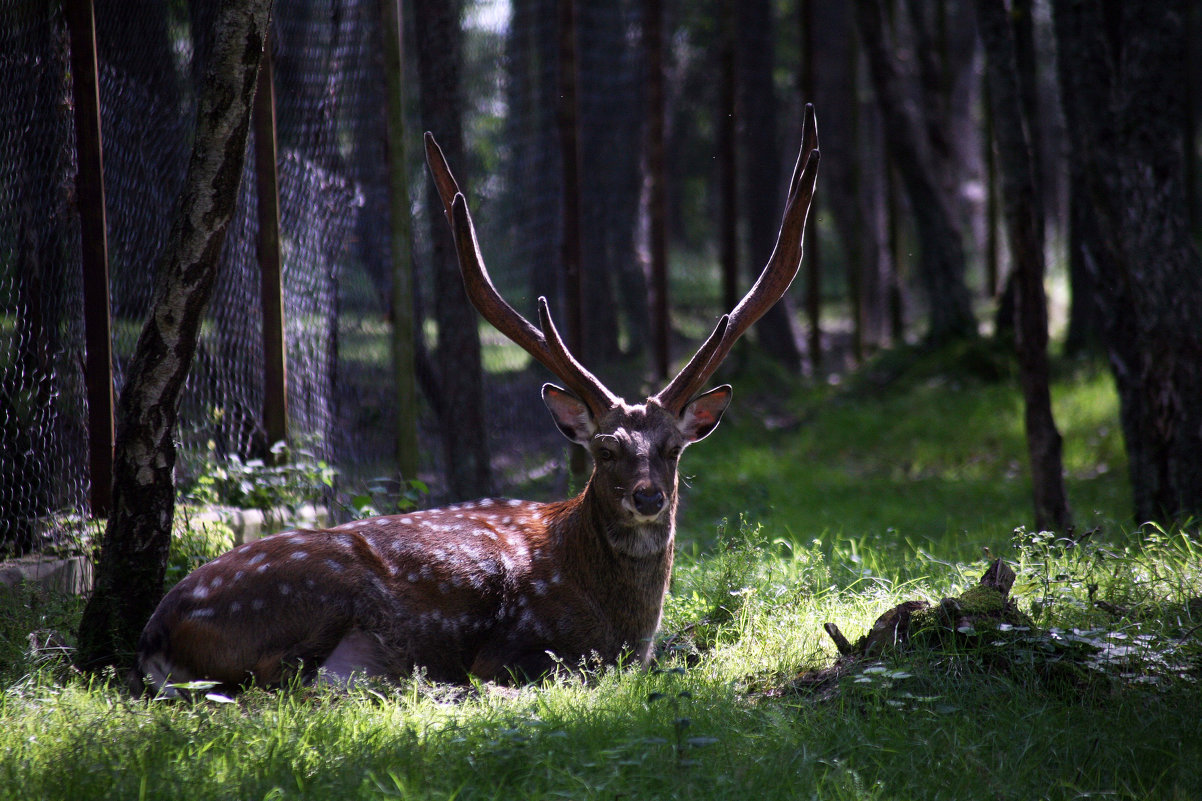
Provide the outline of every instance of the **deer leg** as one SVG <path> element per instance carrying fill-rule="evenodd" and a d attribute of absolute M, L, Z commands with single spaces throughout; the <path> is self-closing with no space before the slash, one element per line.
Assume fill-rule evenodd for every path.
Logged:
<path fill-rule="evenodd" d="M 372 678 L 395 679 L 393 673 L 389 670 L 387 657 L 378 639 L 374 636 L 359 630 L 353 630 L 340 640 L 328 657 L 320 664 L 317 682 L 346 687 L 350 686 L 356 679 Z"/>

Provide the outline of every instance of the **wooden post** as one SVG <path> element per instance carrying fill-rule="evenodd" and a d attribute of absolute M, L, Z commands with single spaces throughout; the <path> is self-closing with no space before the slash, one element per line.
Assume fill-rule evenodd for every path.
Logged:
<path fill-rule="evenodd" d="M 103 160 L 93 0 L 66 0 L 63 7 L 70 34 L 77 159 L 76 189 L 80 218 L 86 349 L 85 376 L 88 402 L 89 432 L 90 506 L 93 517 L 106 517 L 111 509 L 114 435 L 114 413 L 111 338 L 111 315 L 106 225 L 106 203 L 103 182 Z"/>
<path fill-rule="evenodd" d="M 282 258 L 280 244 L 280 219 L 275 107 L 271 42 L 266 43 L 259 72 L 253 112 L 258 223 L 257 255 L 260 269 L 264 359 L 264 392 L 263 425 L 266 438 L 263 457 L 269 458 L 272 445 L 288 439 L 287 378 L 287 361 L 282 280 Z"/>
<path fill-rule="evenodd" d="M 413 291 L 412 233 L 408 174 L 405 154 L 406 128 L 404 118 L 404 69 L 401 0 L 380 0 L 382 27 L 386 96 L 386 152 L 390 216 L 392 349 L 395 388 L 397 433 L 395 445 L 397 465 L 402 480 L 416 480 L 418 469 L 418 404 L 416 378 L 416 353 Z"/>
<path fill-rule="evenodd" d="M 663 28 L 663 0 L 644 0 L 643 42 L 647 65 L 648 120 L 646 160 L 649 188 L 649 224 L 651 288 L 652 301 L 650 322 L 652 333 L 654 375 L 661 380 L 667 378 L 670 358 L 668 296 L 666 171 L 665 162 L 665 119 Z"/>

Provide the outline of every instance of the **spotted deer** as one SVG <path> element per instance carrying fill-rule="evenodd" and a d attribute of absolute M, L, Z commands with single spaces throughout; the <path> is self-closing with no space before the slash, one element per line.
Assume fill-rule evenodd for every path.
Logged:
<path fill-rule="evenodd" d="M 648 664 L 673 563 L 679 457 L 686 446 L 711 434 L 731 399 L 730 385 L 699 392 L 744 331 L 783 295 L 799 268 L 805 224 L 815 184 L 819 159 L 814 113 L 807 107 L 802 142 L 775 251 L 755 284 L 665 388 L 635 405 L 614 395 L 569 352 L 553 324 L 545 298 L 539 298 L 537 328 L 501 299 L 485 268 L 466 201 L 432 136 L 424 138 L 428 165 L 450 221 L 467 292 L 481 315 L 560 379 L 566 388 L 546 383 L 541 395 L 560 431 L 592 454 L 593 473 L 582 493 L 553 504 L 491 498 L 424 511 L 359 520 L 323 530 L 296 530 L 247 543 L 196 569 L 166 595 L 144 629 L 138 645 L 137 672 L 151 690 L 170 695 L 174 684 L 208 679 L 232 690 L 248 684 L 275 685 L 299 673 L 302 679 L 347 683 L 357 676 L 396 679 L 421 667 L 432 680 L 462 682 L 471 676 L 494 681 L 534 678 L 583 659 Z"/>

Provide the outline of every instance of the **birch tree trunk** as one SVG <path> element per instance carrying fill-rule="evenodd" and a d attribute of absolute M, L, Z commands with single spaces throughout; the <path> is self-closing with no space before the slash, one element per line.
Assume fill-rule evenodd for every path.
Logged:
<path fill-rule="evenodd" d="M 196 135 L 185 181 L 175 208 L 170 237 L 158 267 L 152 312 L 140 334 L 118 403 L 113 482 L 113 508 L 103 538 L 94 589 L 81 618 L 77 664 L 84 669 L 131 666 L 137 637 L 160 599 L 171 538 L 175 491 L 173 476 L 177 414 L 183 386 L 195 354 L 200 327 L 217 274 L 224 236 L 235 206 L 243 166 L 254 95 L 269 22 L 271 0 L 224 0 L 217 17 L 213 56 L 199 102 Z"/>

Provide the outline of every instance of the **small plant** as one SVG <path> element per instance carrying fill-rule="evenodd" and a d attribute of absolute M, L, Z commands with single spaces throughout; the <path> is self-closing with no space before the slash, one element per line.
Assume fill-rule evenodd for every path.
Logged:
<path fill-rule="evenodd" d="M 24 582 L 12 587 L 0 585 L 0 679 L 5 685 L 23 676 L 29 676 L 44 667 L 50 667 L 52 674 L 70 656 L 72 636 L 63 634 L 74 631 L 82 605 L 82 598 L 48 590 L 33 583 Z"/>
<path fill-rule="evenodd" d="M 399 480 L 389 477 L 378 477 L 369 481 L 365 492 L 353 496 L 348 503 L 354 518 L 363 518 L 386 514 L 398 514 L 413 511 L 421 507 L 429 489 L 425 483 L 419 480 Z"/>
<path fill-rule="evenodd" d="M 193 520 L 187 512 L 187 508 L 183 506 L 183 513 L 177 517 L 176 529 L 173 535 L 164 582 L 164 590 L 169 589 L 196 568 L 229 550 L 235 545 L 234 533 L 225 522 L 211 521 L 201 522 Z"/>
<path fill-rule="evenodd" d="M 686 714 L 686 706 L 692 702 L 694 697 L 690 690 L 680 690 L 674 693 L 657 691 L 649 693 L 645 702 L 650 707 L 667 705 L 671 720 L 671 738 L 657 737 L 646 738 L 647 745 L 658 745 L 671 744 L 677 768 L 686 768 L 696 766 L 699 762 L 690 755 L 696 750 L 719 743 L 721 739 L 708 735 L 690 735 L 694 720 Z M 682 676 L 686 673 L 685 668 L 677 667 L 664 671 L 653 671 L 653 674 L 662 674 Z"/>
<path fill-rule="evenodd" d="M 673 592 L 668 601 L 669 629 L 674 622 L 680 626 L 679 634 L 661 645 L 661 656 L 677 651 L 706 651 L 715 646 L 722 630 L 735 619 L 755 592 L 756 575 L 763 552 L 758 541 L 760 527 L 747 524 L 741 516 L 738 533 L 732 536 L 727 533 L 725 520 L 719 529 L 718 542 L 713 554 L 693 565 L 679 567 Z"/>
<path fill-rule="evenodd" d="M 209 441 L 209 458 L 204 461 L 193 485 L 185 497 L 201 505 L 230 506 L 267 512 L 282 508 L 294 513 L 306 504 L 318 501 L 327 490 L 332 489 L 336 470 L 315 454 L 316 448 L 311 445 L 292 448 L 282 441 L 272 446 L 270 462 L 259 459 L 244 460 L 234 454 L 221 459 L 215 456 L 216 443 Z"/>

